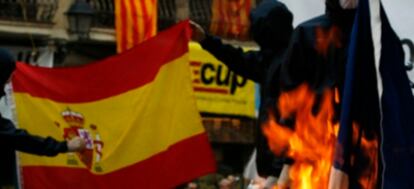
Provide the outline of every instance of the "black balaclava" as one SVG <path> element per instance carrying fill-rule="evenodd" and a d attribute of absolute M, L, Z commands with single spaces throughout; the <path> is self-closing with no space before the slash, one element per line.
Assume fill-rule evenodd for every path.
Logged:
<path fill-rule="evenodd" d="M 350 27 L 349 25 L 353 26 L 352 25 L 355 15 L 355 9 L 343 9 L 340 4 L 339 0 L 327 0 L 325 1 L 326 7 L 326 13 L 336 24 L 343 25 L 346 27 Z"/>
<path fill-rule="evenodd" d="M 15 61 L 13 57 L 7 50 L 0 48 L 0 88 L 1 86 L 0 93 L 0 97 L 5 95 L 4 90 L 5 89 L 3 89 L 6 83 L 15 69 L 16 67 Z"/>
<path fill-rule="evenodd" d="M 251 27 L 250 28 L 250 34 L 254 41 L 256 41 L 262 50 L 273 51 L 278 51 L 287 48 L 293 29 L 292 23 L 293 19 L 293 15 L 284 4 L 276 0 L 265 0 L 257 6 L 250 14 Z"/>

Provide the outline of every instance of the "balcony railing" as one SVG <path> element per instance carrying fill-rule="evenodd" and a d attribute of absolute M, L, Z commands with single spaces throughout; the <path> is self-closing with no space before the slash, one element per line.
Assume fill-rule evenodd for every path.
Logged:
<path fill-rule="evenodd" d="M 67 0 L 0 0 L 0 20 L 17 21 L 25 21 L 37 23 L 47 23 L 51 24 L 56 13 L 59 3 L 66 1 Z M 212 23 L 212 5 L 214 0 L 188 0 L 188 9 L 181 7 L 177 7 L 176 0 L 158 0 L 158 27 L 160 31 L 173 25 L 177 22 L 177 15 L 180 17 L 177 13 L 177 10 L 187 12 L 191 20 L 195 21 L 208 31 L 210 30 L 210 26 Z M 90 4 L 95 11 L 95 15 L 92 27 L 99 28 L 106 28 L 113 29 L 115 26 L 115 17 L 114 13 L 115 9 L 114 0 L 86 0 L 86 2 Z M 251 0 L 252 2 L 257 4 L 261 0 Z M 241 26 L 246 26 L 243 22 Z M 224 35 L 223 37 L 229 37 Z"/>
<path fill-rule="evenodd" d="M 194 21 L 201 25 L 207 31 L 211 23 L 211 18 L 212 14 L 211 12 L 212 0 L 191 0 L 193 1 L 189 1 L 190 13 L 190 19 Z"/>
<path fill-rule="evenodd" d="M 198 23 L 204 28 L 208 31 L 212 20 L 212 6 L 213 0 L 188 0 L 189 11 L 189 15 L 190 19 Z M 110 28 L 114 28 L 114 4 L 113 0 L 89 0 L 89 2 L 96 11 L 96 16 L 94 24 L 94 27 Z M 158 0 L 158 27 L 160 31 L 176 23 L 177 13 L 177 8 L 175 0 Z M 257 3 L 261 0 L 252 0 L 253 3 Z"/>
<path fill-rule="evenodd" d="M 175 23 L 176 23 L 176 13 L 177 8 L 174 0 L 158 0 L 158 29 L 161 30 L 167 28 Z"/>
<path fill-rule="evenodd" d="M 0 20 L 19 21 L 24 21 L 42 23 L 51 23 L 54 16 L 58 7 L 59 0 L 0 0 Z"/>
<path fill-rule="evenodd" d="M 114 0 L 88 0 L 88 3 L 92 6 L 95 11 L 95 18 L 93 23 L 93 27 L 106 28 L 114 28 L 115 24 L 114 5 Z M 170 26 L 174 24 L 176 20 L 175 21 L 176 15 L 176 8 L 174 0 L 158 0 L 158 28 L 161 30 Z"/>
<path fill-rule="evenodd" d="M 114 28 L 115 17 L 114 12 L 115 9 L 114 4 L 114 0 L 88 0 L 89 3 L 95 11 L 95 15 L 94 19 L 93 24 L 94 27 L 107 28 Z"/>

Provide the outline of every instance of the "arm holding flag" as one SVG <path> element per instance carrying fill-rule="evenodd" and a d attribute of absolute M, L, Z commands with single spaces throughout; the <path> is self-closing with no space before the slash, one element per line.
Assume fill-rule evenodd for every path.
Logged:
<path fill-rule="evenodd" d="M 39 155 L 51 156 L 55 156 L 59 153 L 63 153 L 73 151 L 81 151 L 85 146 L 85 140 L 78 137 L 72 139 L 68 141 L 58 141 L 52 137 L 48 137 L 44 138 L 37 136 L 29 134 L 26 130 L 20 129 L 16 129 L 13 125 L 11 121 L 1 118 L 0 135 L 0 142 L 1 146 L 6 146 L 13 149 L 28 153 Z"/>
<path fill-rule="evenodd" d="M 251 10 L 249 17 L 250 24 L 249 29 L 251 39 L 255 41 L 261 49 L 258 51 L 250 51 L 245 53 L 241 48 L 234 48 L 233 46 L 223 44 L 219 38 L 209 35 L 199 26 L 193 24 L 193 31 L 196 38 L 192 38 L 201 43 L 202 47 L 211 53 L 217 58 L 227 65 L 230 69 L 243 76 L 263 85 L 266 81 L 269 70 L 271 66 L 278 63 L 278 61 L 274 61 L 280 59 L 288 45 L 293 29 L 292 23 L 293 19 L 293 15 L 287 7 L 279 1 L 265 0 L 258 5 L 255 9 Z"/>
<path fill-rule="evenodd" d="M 236 48 L 230 45 L 224 44 L 220 38 L 208 34 L 198 25 L 192 22 L 193 36 L 193 40 L 199 42 L 203 48 L 225 64 L 233 71 L 241 76 L 248 78 L 261 85 L 260 97 L 261 96 L 259 119 L 260 123 L 267 119 L 267 108 L 273 108 L 274 102 L 273 98 L 279 92 L 276 90 L 268 90 L 267 85 L 278 86 L 279 84 L 278 80 L 280 63 L 288 46 L 293 29 L 292 23 L 293 16 L 289 9 L 282 3 L 278 1 L 265 0 L 250 13 L 250 33 L 251 37 L 259 46 L 261 50 L 244 52 L 241 48 Z M 266 138 L 262 134 L 260 130 L 260 124 L 258 124 L 257 131 L 258 135 L 256 138 L 257 156 L 256 160 L 258 172 L 261 176 L 278 175 L 282 167 L 281 162 L 279 157 L 275 157 L 268 147 Z"/>
<path fill-rule="evenodd" d="M 50 156 L 54 156 L 60 153 L 71 151 L 81 151 L 85 146 L 85 141 L 80 138 L 74 138 L 66 143 L 66 141 L 60 142 L 50 137 L 44 138 L 37 136 L 31 135 L 25 130 L 21 129 L 17 129 L 10 120 L 4 119 L 0 114 L 0 146 L 33 154 Z M 13 58 L 8 52 L 4 50 L 0 50 L 0 66 L 1 70 L 0 77 L 0 86 L 4 86 L 8 82 L 10 77 L 14 71 L 16 67 L 15 62 Z M 0 95 L 3 97 L 4 93 L 3 91 Z"/>
<path fill-rule="evenodd" d="M 257 51 L 251 51 L 244 53 L 243 49 L 234 47 L 232 45 L 224 44 L 221 39 L 215 36 L 208 34 L 197 24 L 193 22 L 189 22 L 193 32 L 192 39 L 195 41 L 200 43 L 202 47 L 210 53 L 229 67 L 229 68 L 242 76 L 252 80 L 259 83 L 263 83 L 264 82 L 267 69 L 267 64 L 260 60 L 263 59 L 262 54 Z"/>

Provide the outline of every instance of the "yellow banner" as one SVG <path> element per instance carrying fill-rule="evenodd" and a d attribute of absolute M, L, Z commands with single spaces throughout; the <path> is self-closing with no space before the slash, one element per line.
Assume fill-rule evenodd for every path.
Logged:
<path fill-rule="evenodd" d="M 202 48 L 198 43 L 190 43 L 190 65 L 192 73 L 193 86 L 197 100 L 197 106 L 201 112 L 219 114 L 233 115 L 255 117 L 255 86 L 254 82 L 240 76 L 229 70 L 228 67 Z"/>

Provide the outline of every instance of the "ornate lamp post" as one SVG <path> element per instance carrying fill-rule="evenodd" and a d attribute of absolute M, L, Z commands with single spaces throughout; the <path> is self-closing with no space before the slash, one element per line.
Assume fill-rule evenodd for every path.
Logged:
<path fill-rule="evenodd" d="M 76 35 L 80 40 L 86 39 L 89 37 L 89 33 L 92 23 L 94 15 L 94 9 L 84 0 L 76 0 L 71 6 L 67 12 L 66 13 L 69 23 L 69 32 Z"/>

